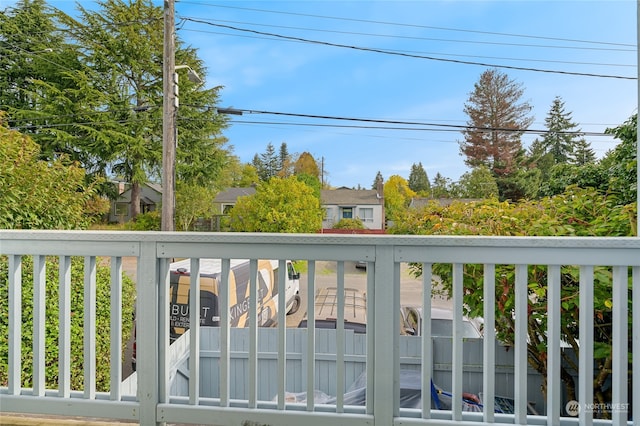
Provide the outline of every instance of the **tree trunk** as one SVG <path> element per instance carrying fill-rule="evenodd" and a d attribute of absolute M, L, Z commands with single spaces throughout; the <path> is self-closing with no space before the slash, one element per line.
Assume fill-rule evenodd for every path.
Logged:
<path fill-rule="evenodd" d="M 130 212 L 131 220 L 135 221 L 136 217 L 140 212 L 140 194 L 141 192 L 140 188 L 140 184 L 136 182 L 133 182 L 131 188 L 131 197 Z"/>

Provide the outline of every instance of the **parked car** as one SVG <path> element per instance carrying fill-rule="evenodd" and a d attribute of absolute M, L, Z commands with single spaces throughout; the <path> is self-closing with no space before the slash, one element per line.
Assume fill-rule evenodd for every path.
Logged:
<path fill-rule="evenodd" d="M 366 294 L 357 289 L 351 288 L 345 288 L 344 328 L 359 333 L 366 333 Z M 316 293 L 314 304 L 315 328 L 336 328 L 338 314 L 337 307 L 337 287 L 328 287 L 319 289 Z M 414 306 L 404 305 L 400 307 L 400 335 L 420 335 L 422 328 L 422 309 Z M 448 309 L 431 307 L 431 335 L 437 337 L 448 337 L 453 335 L 453 312 Z M 481 320 L 463 317 L 462 328 L 463 338 L 482 338 Z M 302 328 L 307 328 L 307 314 L 297 327 Z"/>

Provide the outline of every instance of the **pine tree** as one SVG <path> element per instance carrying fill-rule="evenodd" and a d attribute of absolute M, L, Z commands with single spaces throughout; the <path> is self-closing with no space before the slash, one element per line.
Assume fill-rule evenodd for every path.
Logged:
<path fill-rule="evenodd" d="M 273 144 L 269 143 L 268 144 L 264 153 L 260 154 L 260 158 L 261 168 L 258 168 L 259 175 L 262 181 L 268 181 L 271 177 L 277 176 L 279 169 L 279 159 L 274 148 Z"/>
<path fill-rule="evenodd" d="M 543 151 L 552 155 L 555 164 L 571 163 L 574 159 L 575 146 L 577 142 L 577 138 L 582 136 L 579 132 L 578 126 L 572 120 L 571 113 L 565 111 L 565 104 L 558 95 L 553 101 L 549 112 L 545 120 L 545 123 L 548 130 L 545 134 L 541 143 Z"/>
<path fill-rule="evenodd" d="M 278 175 L 281 177 L 287 177 L 293 175 L 293 170 L 292 172 L 293 166 L 291 156 L 288 151 L 287 144 L 284 142 L 282 142 L 280 147 L 278 159 Z"/>
<path fill-rule="evenodd" d="M 384 181 L 383 177 L 380 171 L 378 171 L 376 176 L 373 182 L 371 189 L 377 189 L 379 183 L 383 183 Z"/>
<path fill-rule="evenodd" d="M 529 103 L 521 100 L 524 91 L 521 85 L 496 69 L 491 69 L 482 73 L 480 79 L 474 86 L 474 90 L 465 104 L 464 111 L 468 116 L 468 128 L 462 132 L 465 140 L 460 142 L 461 153 L 466 156 L 465 163 L 472 167 L 483 165 L 489 168 L 496 177 L 505 176 L 514 173 L 518 166 L 517 157 L 522 149 L 521 138 L 522 132 L 527 129 L 534 119 L 529 114 L 532 108 Z"/>
<path fill-rule="evenodd" d="M 426 173 L 421 162 L 417 164 L 412 164 L 411 170 L 408 181 L 409 188 L 415 192 L 420 194 L 424 194 L 429 193 L 430 189 L 430 184 L 427 173 Z"/>
<path fill-rule="evenodd" d="M 591 147 L 590 143 L 583 138 L 582 138 L 574 142 L 574 147 L 573 164 L 581 166 L 595 162 L 596 158 L 594 150 Z"/>

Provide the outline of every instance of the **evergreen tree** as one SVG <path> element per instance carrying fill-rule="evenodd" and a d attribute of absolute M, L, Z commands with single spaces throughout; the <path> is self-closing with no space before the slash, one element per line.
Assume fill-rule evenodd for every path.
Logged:
<path fill-rule="evenodd" d="M 278 159 L 278 175 L 281 177 L 287 177 L 293 175 L 293 170 L 292 172 L 293 166 L 291 156 L 288 151 L 287 144 L 284 142 L 282 142 L 280 147 Z"/>
<path fill-rule="evenodd" d="M 576 139 L 581 137 L 577 124 L 572 121 L 571 113 L 565 111 L 565 104 L 558 95 L 553 101 L 549 112 L 545 120 L 545 123 L 548 130 L 545 134 L 541 143 L 542 149 L 545 153 L 550 153 L 554 161 L 554 164 L 573 162 Z"/>
<path fill-rule="evenodd" d="M 480 79 L 474 86 L 474 90 L 465 104 L 464 111 L 468 116 L 468 128 L 463 131 L 464 140 L 460 142 L 461 153 L 466 156 L 465 163 L 472 167 L 483 165 L 489 168 L 496 177 L 507 176 L 515 172 L 518 167 L 517 158 L 522 148 L 521 139 L 522 132 L 527 129 L 534 119 L 529 114 L 532 108 L 528 102 L 521 100 L 524 91 L 521 85 L 496 69 L 491 69 L 482 73 Z"/>
<path fill-rule="evenodd" d="M 451 192 L 453 187 L 453 183 L 450 179 L 443 176 L 438 172 L 434 178 L 433 182 L 431 186 L 431 198 L 447 198 L 451 197 Z"/>
<path fill-rule="evenodd" d="M 378 184 L 381 183 L 385 182 L 384 181 L 383 177 L 380 171 L 378 171 L 372 185 L 371 189 L 377 190 L 376 189 L 378 188 Z"/>
<path fill-rule="evenodd" d="M 421 162 L 417 164 L 412 164 L 411 170 L 408 181 L 409 188 L 415 192 L 422 195 L 424 194 L 428 194 L 430 190 L 430 183 L 426 171 L 425 171 Z"/>
<path fill-rule="evenodd" d="M 277 176 L 279 169 L 279 159 L 276 153 L 274 146 L 269 142 L 264 153 L 260 154 L 259 160 L 261 166 L 258 170 L 259 175 L 262 181 L 268 181 L 271 177 Z"/>
<path fill-rule="evenodd" d="M 585 166 L 583 165 L 594 163 L 596 160 L 595 152 L 591 147 L 590 143 L 583 138 L 576 140 L 574 146 L 573 164 L 580 166 Z"/>

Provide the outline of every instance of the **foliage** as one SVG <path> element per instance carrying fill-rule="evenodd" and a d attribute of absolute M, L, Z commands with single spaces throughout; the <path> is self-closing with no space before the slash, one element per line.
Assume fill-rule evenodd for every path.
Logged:
<path fill-rule="evenodd" d="M 464 140 L 460 142 L 461 153 L 466 156 L 465 163 L 473 168 L 483 164 L 489 168 L 496 177 L 507 176 L 513 173 L 518 167 L 517 158 L 522 148 L 521 135 L 534 120 L 529 114 L 532 108 L 527 101 L 520 101 L 524 92 L 522 85 L 510 79 L 507 75 L 496 69 L 490 69 L 483 72 L 465 104 L 464 111 L 468 116 L 468 128 L 463 130 Z"/>
<path fill-rule="evenodd" d="M 28 137 L 0 125 L 0 190 L 0 228 L 33 229 L 85 229 L 105 212 L 105 202 L 96 196 L 94 186 L 85 184 L 85 171 L 76 164 L 68 162 L 64 157 L 48 162 L 38 160 L 39 146 Z"/>
<path fill-rule="evenodd" d="M 134 231 L 157 231 L 161 230 L 161 215 L 158 210 L 144 213 L 137 215 L 135 220 L 131 221 L 126 224 L 127 229 Z"/>
<path fill-rule="evenodd" d="M 549 153 L 553 159 L 554 164 L 571 163 L 574 161 L 576 144 L 578 139 L 582 137 L 577 124 L 572 121 L 571 113 L 565 111 L 565 105 L 563 100 L 558 95 L 554 100 L 546 118 L 545 123 L 548 130 L 544 135 L 542 141 L 542 149 L 545 154 Z"/>
<path fill-rule="evenodd" d="M 455 186 L 451 179 L 443 176 L 438 172 L 435 176 L 431 185 L 431 198 L 448 198 L 452 196 L 455 191 Z"/>
<path fill-rule="evenodd" d="M 384 185 L 384 192 L 385 214 L 387 219 L 394 220 L 408 207 L 411 201 L 417 194 L 409 188 L 407 181 L 403 178 L 397 175 L 392 175 Z"/>
<path fill-rule="evenodd" d="M 315 196 L 319 199 L 321 199 L 321 183 L 317 176 L 304 173 L 300 173 L 295 175 L 298 181 L 302 182 L 312 189 Z"/>
<path fill-rule="evenodd" d="M 413 191 L 422 196 L 430 196 L 430 183 L 426 171 L 425 171 L 421 162 L 417 164 L 412 164 L 410 173 L 408 181 L 409 188 Z"/>
<path fill-rule="evenodd" d="M 176 194 L 176 223 L 181 227 L 183 231 L 188 231 L 196 220 L 201 217 L 206 218 L 212 217 L 215 213 L 213 202 L 215 194 L 211 187 L 204 187 L 191 184 L 181 184 L 177 187 Z"/>
<path fill-rule="evenodd" d="M 485 166 L 479 166 L 463 174 L 455 186 L 455 196 L 462 198 L 496 198 L 498 195 L 498 188 L 496 180 L 489 169 Z"/>
<path fill-rule="evenodd" d="M 160 174 L 162 155 L 162 98 L 163 10 L 148 0 L 125 2 L 118 0 L 99 1 L 97 9 L 87 9 L 78 3 L 78 20 L 58 11 L 47 15 L 48 20 L 45 26 L 41 11 L 19 3 L 18 9 L 25 22 L 43 20 L 43 26 L 32 31 L 39 39 L 52 41 L 47 58 L 41 51 L 32 67 L 21 68 L 21 61 L 8 62 L 9 73 L 21 72 L 20 79 L 28 81 L 24 89 L 3 91 L 5 98 L 24 98 L 28 101 L 20 103 L 12 99 L 1 102 L 8 106 L 9 122 L 32 133 L 42 148 L 43 158 L 54 159 L 63 152 L 79 162 L 91 176 L 116 175 L 131 184 L 133 217 L 138 213 L 139 186 Z M 181 104 L 176 121 L 179 141 L 176 158 L 176 180 L 202 185 L 211 184 L 217 180 L 228 153 L 223 147 L 227 140 L 218 134 L 226 124 L 226 117 L 215 112 L 219 88 L 207 89 L 181 77 L 180 82 Z M 192 48 L 186 48 L 176 39 L 176 62 L 188 64 L 200 74 L 204 75 L 203 65 Z M 0 39 L 14 37 L 10 25 L 2 25 Z"/>
<path fill-rule="evenodd" d="M 543 236 L 630 236 L 634 234 L 635 204 L 623 205 L 614 197 L 603 195 L 596 190 L 571 187 L 565 193 L 537 201 L 525 201 L 518 203 L 500 202 L 496 200 L 468 203 L 455 202 L 448 206 L 432 203 L 421 210 L 408 212 L 402 223 L 397 222 L 391 232 L 406 234 L 445 235 Z M 611 353 L 611 303 L 612 274 L 610 268 L 596 267 L 594 284 L 597 376 L 594 382 L 594 393 L 600 401 L 610 400 L 606 383 L 610 371 Z M 530 365 L 545 376 L 547 367 L 546 352 L 546 299 L 547 267 L 539 265 L 531 265 L 528 270 L 529 306 L 528 330 L 530 338 L 528 349 Z M 514 342 L 514 322 L 511 314 L 514 307 L 514 265 L 496 265 L 496 336 L 507 345 Z M 577 349 L 578 325 L 578 272 L 575 266 L 566 265 L 561 268 L 562 290 L 562 339 Z M 483 265 L 466 264 L 464 270 L 464 304 L 469 316 L 483 316 Z M 433 271 L 441 280 L 446 295 L 452 296 L 452 267 L 447 264 L 435 264 Z M 575 399 L 575 384 L 563 365 L 562 378 L 570 399 Z M 413 265 L 413 273 L 421 275 L 420 265 Z M 564 354 L 568 366 L 574 362 Z"/>
<path fill-rule="evenodd" d="M 293 176 L 288 178 L 272 177 L 269 181 L 260 183 L 257 187 L 255 195 L 240 197 L 230 213 L 231 226 L 234 231 L 249 232 L 272 232 L 295 233 L 317 232 L 322 226 L 323 211 L 321 207 L 319 198 L 314 194 L 314 190 Z"/>
<path fill-rule="evenodd" d="M 343 218 L 333 225 L 333 229 L 352 229 L 357 230 L 362 229 L 366 229 L 366 228 L 361 219 L 357 218 Z"/>
<path fill-rule="evenodd" d="M 273 177 L 277 176 L 280 170 L 279 164 L 279 160 L 274 147 L 272 143 L 268 143 L 265 152 L 259 155 L 257 153 L 254 157 L 252 164 L 256 169 L 261 181 L 265 182 Z"/>
<path fill-rule="evenodd" d="M 293 163 L 291 155 L 288 151 L 287 143 L 282 142 L 279 150 L 278 161 L 278 170 L 279 168 L 278 176 L 283 177 L 287 177 L 293 175 Z"/>
<path fill-rule="evenodd" d="M 380 171 L 378 171 L 372 185 L 371 189 L 377 190 L 378 188 L 378 184 L 382 184 L 384 181 L 383 177 Z"/>
<path fill-rule="evenodd" d="M 622 203 L 629 203 L 636 202 L 637 198 L 637 173 L 636 173 L 638 161 L 637 156 L 637 135 L 638 117 L 636 113 L 622 125 L 612 129 L 607 129 L 606 133 L 612 134 L 621 141 L 612 151 L 608 152 L 601 162 L 601 166 L 605 175 L 609 177 L 608 186 L 608 191 L 617 195 Z"/>
<path fill-rule="evenodd" d="M 96 391 L 109 391 L 110 381 L 110 288 L 110 268 L 99 261 L 96 271 L 96 336 Z M 82 258 L 71 257 L 71 389 L 81 391 L 84 387 L 83 365 L 84 359 L 84 263 Z M 46 257 L 46 292 L 45 339 L 46 343 L 45 362 L 46 388 L 55 389 L 58 385 L 58 378 L 59 290 L 58 279 L 59 257 Z M 33 372 L 33 261 L 31 257 L 22 257 L 22 352 L 21 364 L 22 370 L 22 387 L 33 387 Z M 123 274 L 122 289 L 122 343 L 123 349 L 131 335 L 135 293 L 135 283 L 127 276 Z M 0 256 L 0 312 L 8 312 L 8 259 Z M 0 386 L 7 386 L 8 376 L 8 340 L 3 338 L 0 342 Z M 8 336 L 8 315 L 1 315 L 0 320 L 0 335 Z"/>
<path fill-rule="evenodd" d="M 302 152 L 298 157 L 294 165 L 294 173 L 297 175 L 301 175 L 303 174 L 316 177 L 319 181 L 321 177 L 321 171 L 314 157 L 308 152 Z"/>

